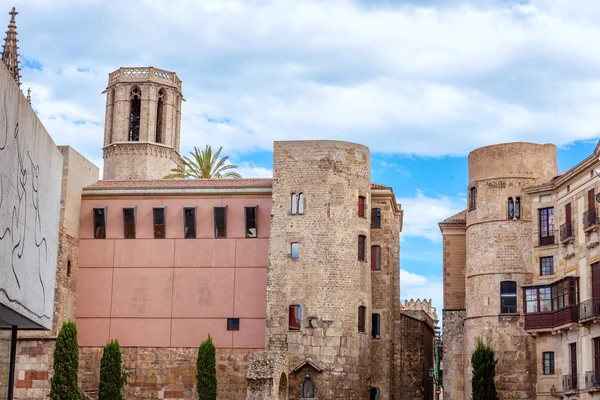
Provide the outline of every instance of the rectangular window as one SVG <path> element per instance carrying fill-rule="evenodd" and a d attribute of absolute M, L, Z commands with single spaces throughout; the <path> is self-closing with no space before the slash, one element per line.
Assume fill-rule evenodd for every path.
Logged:
<path fill-rule="evenodd" d="M 381 269 L 380 262 L 380 258 L 381 250 L 380 246 L 372 246 L 371 249 L 371 270 L 376 271 L 377 269 L 377 271 Z"/>
<path fill-rule="evenodd" d="M 381 338 L 380 337 L 380 314 L 376 313 L 372 314 L 372 338 L 377 339 Z"/>
<path fill-rule="evenodd" d="M 291 258 L 294 259 L 298 259 L 299 257 L 299 243 L 295 242 L 291 243 Z"/>
<path fill-rule="evenodd" d="M 577 376 L 578 372 L 577 363 L 577 344 L 575 343 L 571 343 L 570 345 L 569 343 L 570 357 L 570 371 L 572 382 L 572 389 L 577 389 Z"/>
<path fill-rule="evenodd" d="M 600 337 L 595 337 L 597 338 L 593 338 L 594 364 L 594 369 L 595 373 L 594 375 L 598 378 L 600 378 Z"/>
<path fill-rule="evenodd" d="M 547 208 L 539 209 L 539 245 L 549 245 L 554 244 L 555 240 L 554 225 L 554 208 L 552 207 Z"/>
<path fill-rule="evenodd" d="M 184 236 L 187 240 L 187 238 L 196 238 L 196 207 L 184 207 Z"/>
<path fill-rule="evenodd" d="M 291 198 L 291 214 L 297 214 L 298 210 L 298 200 L 297 195 L 296 193 L 292 193 Z"/>
<path fill-rule="evenodd" d="M 469 210 L 471 210 L 476 209 L 477 197 L 477 190 L 475 187 L 471 187 L 469 193 Z"/>
<path fill-rule="evenodd" d="M 552 311 L 551 296 L 551 288 L 549 287 L 544 287 L 539 289 L 540 308 L 540 312 L 548 312 Z"/>
<path fill-rule="evenodd" d="M 257 217 L 258 215 L 257 210 L 258 206 L 245 206 L 246 232 L 246 238 L 257 238 Z"/>
<path fill-rule="evenodd" d="M 134 207 L 124 207 L 123 210 L 124 235 L 124 239 L 135 239 L 136 235 L 136 224 L 135 226 L 136 208 Z"/>
<path fill-rule="evenodd" d="M 94 239 L 106 239 L 106 221 L 107 207 L 94 207 L 93 210 L 94 235 Z"/>
<path fill-rule="evenodd" d="M 371 214 L 371 228 L 376 229 L 382 228 L 381 227 L 381 209 L 379 208 L 373 208 Z"/>
<path fill-rule="evenodd" d="M 366 209 L 365 211 L 366 203 L 366 198 L 363 196 L 359 196 L 358 201 L 358 216 L 364 218 L 366 217 Z"/>
<path fill-rule="evenodd" d="M 230 331 L 239 331 L 240 323 L 240 322 L 239 318 L 228 318 L 227 321 L 227 330 Z"/>
<path fill-rule="evenodd" d="M 541 257 L 540 260 L 540 275 L 542 276 L 553 275 L 554 273 L 554 259 L 553 255 L 548 257 Z"/>
<path fill-rule="evenodd" d="M 554 352 L 543 352 L 543 374 L 546 375 L 554 375 L 555 373 L 555 367 Z"/>
<path fill-rule="evenodd" d="M 526 289 L 525 295 L 526 299 L 526 313 L 533 313 L 538 312 L 538 291 L 537 287 L 532 289 Z"/>
<path fill-rule="evenodd" d="M 363 306 L 359 306 L 358 313 L 358 332 L 363 333 L 367 332 L 366 331 L 366 307 Z"/>
<path fill-rule="evenodd" d="M 215 238 L 227 238 L 226 221 L 226 216 L 227 206 L 214 206 L 214 220 Z"/>
<path fill-rule="evenodd" d="M 501 283 L 500 287 L 501 305 L 501 314 L 509 314 L 517 312 L 517 303 L 516 286 L 516 282 L 512 281 L 505 281 Z"/>
<path fill-rule="evenodd" d="M 301 307 L 298 305 L 291 305 L 289 308 L 289 330 L 300 330 L 301 328 Z"/>
<path fill-rule="evenodd" d="M 366 245 L 366 237 L 362 235 L 359 235 L 358 240 L 358 260 L 361 261 L 366 261 L 365 247 Z"/>
<path fill-rule="evenodd" d="M 153 210 L 154 237 L 156 239 L 162 239 L 166 238 L 166 206 L 159 207 L 154 207 Z"/>

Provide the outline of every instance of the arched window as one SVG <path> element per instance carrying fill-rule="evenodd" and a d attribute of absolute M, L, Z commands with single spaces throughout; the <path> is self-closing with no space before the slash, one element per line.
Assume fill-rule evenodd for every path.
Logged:
<path fill-rule="evenodd" d="M 298 206 L 297 195 L 296 193 L 292 193 L 291 198 L 291 214 L 297 214 Z"/>
<path fill-rule="evenodd" d="M 513 219 L 514 217 L 514 204 L 513 199 L 514 198 L 510 197 L 508 199 L 508 219 Z"/>
<path fill-rule="evenodd" d="M 69 259 L 67 262 L 67 277 L 70 277 L 71 273 L 71 262 Z"/>
<path fill-rule="evenodd" d="M 363 333 L 367 332 L 366 331 L 366 307 L 365 307 L 361 305 L 358 309 L 358 332 Z"/>
<path fill-rule="evenodd" d="M 163 143 L 163 120 L 165 95 L 165 91 L 161 88 L 158 92 L 157 108 L 156 123 L 156 137 L 155 139 L 156 143 Z"/>
<path fill-rule="evenodd" d="M 377 388 L 371 388 L 370 391 L 370 400 L 380 400 L 380 390 Z"/>
<path fill-rule="evenodd" d="M 469 193 L 469 210 L 475 209 L 476 207 L 477 194 L 477 190 L 475 187 L 471 187 Z"/>
<path fill-rule="evenodd" d="M 301 193 L 299 194 L 298 205 L 298 214 L 302 215 L 304 214 L 305 204 L 305 198 L 303 193 Z"/>
<path fill-rule="evenodd" d="M 515 281 L 502 281 L 500 285 L 501 314 L 506 314 L 517 313 L 517 285 Z"/>
<path fill-rule="evenodd" d="M 516 219 L 520 219 L 521 217 L 521 201 L 520 197 L 516 197 L 515 204 L 515 217 Z"/>
<path fill-rule="evenodd" d="M 316 387 L 314 382 L 310 376 L 310 374 L 309 370 L 307 370 L 306 375 L 303 381 L 302 386 L 302 398 L 316 398 Z"/>
<path fill-rule="evenodd" d="M 130 113 L 129 132 L 128 141 L 139 141 L 140 126 L 141 104 L 141 90 L 136 86 L 132 88 L 130 95 Z"/>

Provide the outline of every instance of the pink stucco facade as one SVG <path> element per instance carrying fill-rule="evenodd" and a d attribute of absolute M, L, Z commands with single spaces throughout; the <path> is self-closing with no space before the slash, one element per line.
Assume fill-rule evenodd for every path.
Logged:
<path fill-rule="evenodd" d="M 82 206 L 76 316 L 80 346 L 104 346 L 110 339 L 118 339 L 121 345 L 127 347 L 197 347 L 210 333 L 217 348 L 265 348 L 265 338 L 267 262 L 268 257 L 271 204 L 271 193 L 259 194 L 160 196 L 137 195 L 132 193 L 124 196 L 106 195 L 84 196 Z M 214 238 L 214 207 L 227 205 L 227 238 Z M 94 239 L 93 207 L 107 207 L 106 239 Z M 136 206 L 136 239 L 124 239 L 123 207 Z M 166 206 L 166 239 L 154 239 L 153 207 Z M 183 207 L 196 206 L 196 239 L 184 239 Z M 257 238 L 245 238 L 245 206 L 257 206 L 258 214 Z M 239 330 L 227 331 L 227 318 L 239 318 Z"/>

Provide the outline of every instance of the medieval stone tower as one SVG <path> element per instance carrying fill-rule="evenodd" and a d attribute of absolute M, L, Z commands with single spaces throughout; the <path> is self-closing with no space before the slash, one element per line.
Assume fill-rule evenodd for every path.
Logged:
<path fill-rule="evenodd" d="M 109 80 L 106 90 L 107 95 L 104 146 L 104 180 L 160 179 L 169 174 L 172 168 L 177 168 L 179 161 L 179 148 L 182 94 L 181 89 L 182 83 L 175 73 L 151 67 L 141 68 L 121 68 L 109 74 Z"/>
<path fill-rule="evenodd" d="M 469 194 L 466 221 L 466 247 L 465 290 L 466 316 L 464 320 L 464 380 L 465 398 L 470 398 L 470 379 L 471 373 L 470 358 L 479 338 L 493 347 L 499 360 L 496 370 L 498 392 L 501 399 L 534 398 L 537 366 L 534 338 L 525 332 L 522 311 L 521 285 L 530 283 L 535 272 L 532 266 L 534 231 L 529 200 L 523 192 L 523 188 L 551 180 L 557 173 L 556 150 L 555 145 L 540 145 L 528 143 L 510 143 L 480 148 L 470 153 L 468 158 L 469 178 Z"/>
<path fill-rule="evenodd" d="M 369 220 L 357 211 L 357 203 L 369 210 L 370 198 L 370 154 L 368 148 L 356 144 L 334 141 L 298 142 L 274 142 L 274 161 L 273 200 L 267 290 L 267 351 L 271 352 L 283 371 L 289 371 L 289 377 L 282 376 L 278 387 L 287 392 L 285 379 L 289 380 L 290 393 L 280 393 L 278 398 L 294 398 L 315 397 L 327 399 L 368 399 L 370 353 L 368 332 L 371 312 L 371 274 L 365 249 L 369 248 Z M 312 396 L 310 390 L 317 390 Z"/>

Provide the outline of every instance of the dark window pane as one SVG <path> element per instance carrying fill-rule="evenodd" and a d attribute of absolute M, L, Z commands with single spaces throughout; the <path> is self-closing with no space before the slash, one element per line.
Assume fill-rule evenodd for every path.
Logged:
<path fill-rule="evenodd" d="M 214 215 L 215 237 L 218 238 L 227 238 L 226 225 L 226 213 L 227 207 L 214 207 Z"/>
<path fill-rule="evenodd" d="M 154 231 L 154 239 L 164 239 L 166 236 L 166 226 L 165 222 L 166 218 L 166 207 L 153 207 Z"/>
<path fill-rule="evenodd" d="M 196 211 L 195 207 L 184 207 L 184 238 L 196 238 L 196 216 L 195 211 Z"/>
<path fill-rule="evenodd" d="M 245 207 L 246 227 L 246 238 L 257 238 L 257 206 L 251 207 Z"/>
<path fill-rule="evenodd" d="M 508 201 L 508 217 L 509 219 L 513 219 L 514 217 L 514 203 L 512 198 L 509 198 Z"/>
<path fill-rule="evenodd" d="M 544 352 L 543 355 L 543 374 L 546 375 L 551 375 L 555 374 L 554 356 L 554 352 Z"/>
<path fill-rule="evenodd" d="M 541 257 L 540 260 L 540 275 L 544 276 L 547 275 L 553 275 L 554 273 L 554 259 L 553 255 L 548 257 Z"/>
<path fill-rule="evenodd" d="M 365 248 L 366 237 L 361 235 L 358 238 L 358 260 L 361 261 L 366 261 Z"/>
<path fill-rule="evenodd" d="M 512 281 L 503 281 L 505 282 L 501 282 L 501 294 L 516 294 L 516 282 Z"/>
<path fill-rule="evenodd" d="M 163 105 L 164 101 L 164 90 L 161 88 L 158 93 L 157 109 L 156 124 L 156 130 L 155 139 L 156 143 L 162 143 L 163 120 L 163 115 L 164 109 Z"/>
<path fill-rule="evenodd" d="M 127 207 L 123 209 L 124 234 L 124 239 L 131 239 L 135 238 L 136 229 L 135 224 L 135 207 Z"/>
<path fill-rule="evenodd" d="M 299 243 L 295 242 L 293 243 L 291 243 L 291 258 L 294 259 L 298 259 L 299 257 Z"/>
<path fill-rule="evenodd" d="M 137 88 L 132 89 L 130 96 L 130 111 L 129 132 L 128 141 L 139 141 L 140 124 L 141 104 L 141 93 L 140 89 L 136 87 Z"/>
<path fill-rule="evenodd" d="M 516 219 L 520 219 L 521 217 L 521 202 L 520 197 L 517 197 L 515 201 L 515 217 Z"/>
<path fill-rule="evenodd" d="M 366 314 L 366 308 L 363 306 L 359 306 L 358 313 L 358 331 L 362 333 L 366 333 L 366 320 L 365 322 L 366 317 L 365 312 Z"/>
<path fill-rule="evenodd" d="M 227 330 L 230 331 L 239 331 L 240 323 L 240 322 L 239 318 L 228 318 L 227 321 Z"/>
<path fill-rule="evenodd" d="M 106 207 L 101 208 L 94 208 L 93 211 L 94 233 L 94 239 L 106 239 Z"/>
<path fill-rule="evenodd" d="M 374 208 L 373 210 L 372 208 L 371 219 L 371 228 L 381 228 L 381 209 L 379 208 Z"/>
<path fill-rule="evenodd" d="M 378 314 L 374 313 L 373 315 L 372 313 L 372 338 L 379 339 L 380 337 L 380 314 Z"/>

